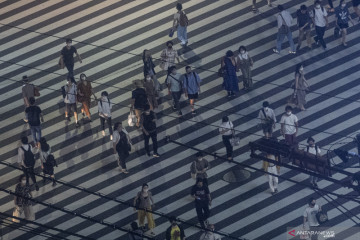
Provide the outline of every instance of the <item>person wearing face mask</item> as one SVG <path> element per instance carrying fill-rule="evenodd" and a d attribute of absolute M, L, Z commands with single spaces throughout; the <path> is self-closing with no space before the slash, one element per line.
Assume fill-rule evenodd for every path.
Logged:
<path fill-rule="evenodd" d="M 15 208 L 13 212 L 13 216 L 16 217 L 20 217 L 23 212 L 25 216 L 26 221 L 27 220 L 33 221 L 35 220 L 35 216 L 31 202 L 32 201 L 27 198 L 32 198 L 31 190 L 29 185 L 27 183 L 26 176 L 22 174 L 19 178 L 19 181 L 15 189 L 15 195 L 14 200 Z M 20 222 L 17 218 L 13 218 L 13 222 L 19 223 Z"/>
<path fill-rule="evenodd" d="M 244 88 L 242 89 L 247 90 L 252 89 L 253 85 L 251 69 L 253 66 L 253 61 L 246 49 L 245 46 L 240 46 L 238 52 L 239 50 L 239 53 L 236 59 L 237 65 L 237 71 L 240 69 L 242 73 L 242 80 Z"/>
<path fill-rule="evenodd" d="M 146 91 L 144 88 L 144 82 L 141 80 L 134 80 L 133 82 L 135 86 L 135 90 L 132 91 L 131 104 L 131 110 L 134 110 L 137 119 L 136 126 L 139 127 L 140 127 L 140 121 L 141 115 L 147 105 L 149 105 L 148 97 L 147 96 Z"/>
<path fill-rule="evenodd" d="M 263 103 L 263 107 L 259 112 L 258 119 L 260 120 L 260 124 L 263 130 L 263 132 L 266 138 L 270 138 L 272 136 L 273 130 L 274 128 L 275 130 L 276 117 L 274 112 L 273 109 L 269 108 L 269 102 L 265 101 Z"/>
<path fill-rule="evenodd" d="M 82 105 L 81 112 L 83 116 L 84 117 L 86 113 L 86 115 L 90 122 L 91 122 L 90 104 L 91 102 L 91 94 L 92 96 L 93 94 L 96 101 L 96 97 L 93 91 L 90 80 L 88 81 L 86 76 L 83 72 L 81 75 L 80 73 L 80 81 L 77 86 L 78 93 L 77 94 L 77 101 L 81 103 Z"/>
<path fill-rule="evenodd" d="M 155 110 L 158 106 L 158 104 L 156 96 L 157 93 L 155 88 L 155 84 L 153 80 L 149 74 L 148 73 L 145 77 L 144 83 L 144 87 L 148 101 L 148 102 L 150 106 L 150 110 Z"/>
<path fill-rule="evenodd" d="M 180 62 L 177 51 L 174 49 L 173 48 L 173 43 L 172 41 L 168 41 L 166 44 L 167 48 L 165 48 L 162 52 L 160 56 L 162 61 L 160 65 L 160 68 L 163 70 L 168 71 L 168 70 L 171 66 L 175 66 L 175 58 L 179 64 Z"/>
<path fill-rule="evenodd" d="M 113 148 L 114 154 L 118 153 L 118 166 L 120 167 L 120 171 L 123 173 L 128 174 L 128 171 L 126 165 L 126 159 L 129 155 L 129 153 L 131 150 L 131 140 L 127 131 L 123 127 L 121 122 L 118 122 L 114 124 L 114 129 L 112 143 L 113 141 Z"/>
<path fill-rule="evenodd" d="M 166 80 L 166 83 L 168 87 L 168 93 L 171 97 L 172 95 L 174 105 L 173 106 L 173 110 L 178 111 L 179 118 L 180 117 L 182 116 L 182 112 L 180 106 L 180 101 L 183 90 L 183 81 L 182 76 L 181 74 L 177 72 L 177 70 L 175 66 L 173 66 L 169 68 L 169 73 Z"/>
<path fill-rule="evenodd" d="M 145 49 L 143 52 L 143 56 L 142 57 L 144 65 L 143 72 L 144 70 L 144 77 L 146 78 L 147 74 L 148 75 L 152 78 L 153 82 L 154 80 L 155 88 L 157 92 L 161 90 L 161 87 L 157 79 L 155 69 L 155 65 L 153 62 L 153 60 L 149 50 Z"/>
<path fill-rule="evenodd" d="M 322 46 L 325 51 L 327 48 L 326 44 L 323 38 L 325 33 L 326 28 L 329 26 L 328 19 L 328 14 L 326 10 L 326 9 L 321 6 L 321 2 L 317 0 L 316 2 L 315 0 L 315 8 L 310 13 L 314 25 L 315 27 L 316 35 L 317 36 L 313 38 L 318 46 L 319 42 Z"/>
<path fill-rule="evenodd" d="M 310 231 L 316 231 L 316 230 L 319 225 L 319 223 L 316 217 L 316 215 L 320 210 L 321 212 L 321 205 L 320 207 L 317 203 L 316 205 L 316 200 L 312 197 L 311 197 L 308 202 L 309 206 L 307 207 L 306 208 L 303 215 L 303 226 L 304 230 L 307 221 L 310 228 Z M 311 240 L 316 240 L 318 239 L 318 235 L 317 234 L 313 234 L 312 236 L 311 234 Z"/>
<path fill-rule="evenodd" d="M 145 224 L 144 223 L 145 217 L 147 218 L 148 226 L 151 235 L 156 235 L 153 231 L 154 227 L 155 229 L 155 224 L 152 213 L 141 209 L 146 209 L 151 211 L 151 210 L 155 208 L 155 204 L 153 198 L 152 199 L 152 194 L 149 190 L 149 188 L 148 184 L 144 183 L 142 186 L 142 190 L 138 193 L 134 200 L 134 206 L 138 207 L 138 219 L 140 227 L 144 229 L 145 228 Z M 134 211 L 136 211 L 136 208 L 134 208 Z"/>
<path fill-rule="evenodd" d="M 285 110 L 286 112 L 287 113 L 283 114 L 280 122 L 281 124 L 281 134 L 284 136 L 286 143 L 292 146 L 296 144 L 296 136 L 298 132 L 298 119 L 296 115 L 292 114 L 292 110 L 293 110 L 291 106 L 286 106 Z"/>
<path fill-rule="evenodd" d="M 111 113 L 112 103 L 111 103 L 109 98 L 108 97 L 108 93 L 105 91 L 101 93 L 101 98 L 98 102 L 98 109 L 99 115 L 102 131 L 102 136 L 105 136 L 105 121 L 107 122 L 109 129 L 110 136 L 110 140 L 114 139 L 113 138 L 112 133 L 113 135 L 112 126 L 112 115 Z"/>
<path fill-rule="evenodd" d="M 196 155 L 196 159 L 197 158 L 191 165 L 190 168 L 191 175 L 193 179 L 201 178 L 203 181 L 204 185 L 208 186 L 208 179 L 207 181 L 208 176 L 206 172 L 210 167 L 210 166 L 209 162 L 205 159 L 204 158 L 202 152 L 198 152 Z"/>
<path fill-rule="evenodd" d="M 307 47 L 310 49 L 312 49 L 311 36 L 311 27 L 312 21 L 309 13 L 307 9 L 306 5 L 301 5 L 300 9 L 297 10 L 297 25 L 299 29 L 298 45 L 296 49 L 297 51 L 300 50 L 302 42 L 304 39 L 305 37 L 307 42 Z"/>
<path fill-rule="evenodd" d="M 336 9 L 335 13 L 336 17 L 336 24 L 339 28 L 341 30 L 342 36 L 341 42 L 344 47 L 347 47 L 346 38 L 347 33 L 347 29 L 349 26 L 348 22 L 351 21 L 352 25 L 354 25 L 350 14 L 348 9 L 346 5 L 346 1 L 345 0 L 341 0 L 339 5 Z"/>
<path fill-rule="evenodd" d="M 195 100 L 198 99 L 198 96 L 200 92 L 200 86 L 201 80 L 198 74 L 192 70 L 190 66 L 186 66 L 185 68 L 186 72 L 183 77 L 183 90 L 185 94 L 186 97 L 188 97 L 190 103 L 191 109 L 192 114 L 195 115 L 196 113 L 194 105 L 195 104 Z"/>
<path fill-rule="evenodd" d="M 74 72 L 74 59 L 73 55 L 76 54 L 77 58 L 80 63 L 82 63 L 82 60 L 75 47 L 73 46 L 72 45 L 72 39 L 68 38 L 66 40 L 66 46 L 62 49 L 60 58 L 59 62 L 60 66 L 62 69 L 66 66 L 66 67 L 68 71 L 68 77 L 73 77 L 74 75 L 73 70 Z"/>
<path fill-rule="evenodd" d="M 149 142 L 150 138 L 152 139 L 153 147 L 153 157 L 160 157 L 160 156 L 157 151 L 158 149 L 157 137 L 156 120 L 156 116 L 154 112 L 150 110 L 150 108 L 148 104 L 141 116 L 140 128 L 142 129 L 143 133 L 145 148 L 145 150 L 148 156 L 150 156 Z"/>
<path fill-rule="evenodd" d="M 234 55 L 234 53 L 230 50 L 229 49 L 226 53 L 225 57 L 222 57 L 221 62 L 221 66 L 224 72 L 223 77 L 224 80 L 222 85 L 225 90 L 227 91 L 229 99 L 230 98 L 235 96 L 235 92 L 239 92 L 238 79 L 236 73 L 237 68 L 236 65 L 236 61 Z"/>
<path fill-rule="evenodd" d="M 203 179 L 199 178 L 198 178 L 195 185 L 192 187 L 191 192 L 191 196 L 194 198 L 196 211 L 198 219 L 198 220 L 202 228 L 205 228 L 205 223 L 206 225 L 208 224 L 208 220 L 207 220 L 210 216 L 210 211 L 209 206 L 211 206 L 211 197 L 209 189 L 204 183 L 203 185 Z"/>
<path fill-rule="evenodd" d="M 169 221 L 171 225 L 167 228 L 166 233 L 166 240 L 185 240 L 185 233 L 183 228 L 181 225 L 177 224 L 177 221 L 175 216 L 171 216 L 169 219 Z"/>
<path fill-rule="evenodd" d="M 34 154 L 38 151 L 37 149 L 32 147 L 28 142 L 28 138 L 25 136 L 21 138 L 21 147 L 18 148 L 18 157 L 17 161 L 20 166 L 22 169 L 26 177 L 26 182 L 28 186 L 29 184 L 29 179 L 30 177 L 32 181 L 35 185 L 36 191 L 39 191 L 39 189 L 34 172 L 35 160 Z"/>
<path fill-rule="evenodd" d="M 319 147 L 315 144 L 315 140 L 311 137 L 310 136 L 307 140 L 308 146 L 306 148 L 306 152 L 307 152 L 314 155 L 320 156 L 321 151 Z M 310 183 L 312 184 L 313 188 L 317 188 L 318 187 L 317 183 L 318 181 L 318 177 L 310 175 Z"/>
<path fill-rule="evenodd" d="M 207 230 L 200 236 L 200 240 L 221 240 L 221 238 L 218 234 L 214 233 L 215 229 L 215 228 L 214 224 L 210 224 L 207 226 Z"/>
<path fill-rule="evenodd" d="M 295 71 L 295 81 L 292 85 L 293 89 L 294 87 L 294 91 L 293 93 L 290 97 L 288 103 L 290 104 L 294 104 L 295 106 L 303 111 L 306 110 L 304 106 L 306 103 L 306 92 L 309 91 L 309 85 L 304 76 L 304 68 L 302 63 L 298 64 L 297 65 Z"/>

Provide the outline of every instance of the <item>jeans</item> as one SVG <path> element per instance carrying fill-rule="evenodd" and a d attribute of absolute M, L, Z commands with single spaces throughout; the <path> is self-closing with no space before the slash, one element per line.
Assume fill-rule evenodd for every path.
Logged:
<path fill-rule="evenodd" d="M 223 135 L 222 138 L 224 144 L 226 148 L 227 156 L 229 158 L 231 158 L 233 154 L 233 147 L 230 142 L 230 140 L 232 137 L 232 135 Z"/>
<path fill-rule="evenodd" d="M 30 126 L 30 128 L 32 136 L 34 143 L 36 143 L 40 141 L 41 135 L 41 127 L 40 125 L 38 126 Z"/>
<path fill-rule="evenodd" d="M 327 27 L 323 27 L 315 26 L 315 30 L 317 35 L 314 39 L 315 39 L 315 41 L 320 43 L 325 50 L 326 48 L 327 47 L 325 42 L 324 39 L 323 39 L 326 28 Z"/>
<path fill-rule="evenodd" d="M 35 183 L 36 185 L 36 182 L 37 184 L 36 179 L 34 171 L 34 167 L 32 166 L 33 167 L 28 167 L 26 169 L 23 165 L 22 168 L 22 169 L 26 177 L 26 181 L 28 185 L 29 183 L 29 176 L 32 180 L 34 184 Z"/>
<path fill-rule="evenodd" d="M 143 135 L 144 137 L 145 149 L 148 154 L 150 152 L 149 147 L 149 141 L 150 137 L 152 139 L 153 147 L 153 152 L 156 153 L 157 153 L 158 146 L 157 145 L 157 132 L 155 131 L 150 133 L 148 134 L 150 135 L 146 135 L 144 132 Z"/>
<path fill-rule="evenodd" d="M 195 206 L 199 223 L 201 224 L 201 227 L 205 228 L 205 226 L 204 221 L 205 221 L 209 218 L 210 214 L 209 205 L 208 206 L 208 201 L 195 200 Z"/>
<path fill-rule="evenodd" d="M 177 92 L 172 92 L 173 102 L 174 100 L 174 107 L 177 109 L 175 110 L 181 111 L 180 108 L 180 104 L 181 92 L 179 91 Z"/>
<path fill-rule="evenodd" d="M 68 71 L 68 77 L 70 78 L 74 76 L 74 71 L 73 73 L 74 69 L 74 62 L 70 63 L 66 63 L 66 62 L 64 63 Z"/>
<path fill-rule="evenodd" d="M 111 118 L 112 117 L 109 117 L 106 119 L 102 117 L 100 117 L 101 126 L 103 131 L 105 130 L 105 120 L 106 120 L 109 128 L 109 132 L 111 136 L 113 133 Z"/>
<path fill-rule="evenodd" d="M 285 36 L 286 36 L 288 40 L 290 45 L 290 49 L 291 51 L 295 51 L 294 42 L 293 43 L 292 33 L 289 28 L 289 30 L 287 34 L 282 34 L 278 32 L 277 36 L 276 45 L 277 51 L 280 52 L 281 50 L 281 46 L 284 40 Z"/>
<path fill-rule="evenodd" d="M 187 26 L 183 26 L 185 27 L 178 25 L 177 30 L 177 35 L 178 39 L 182 42 L 180 43 L 183 44 L 183 45 L 187 43 L 188 42 L 187 35 Z"/>

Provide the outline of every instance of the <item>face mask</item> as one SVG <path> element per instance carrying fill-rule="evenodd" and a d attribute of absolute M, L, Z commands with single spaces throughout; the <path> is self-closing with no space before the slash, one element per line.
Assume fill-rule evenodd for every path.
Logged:
<path fill-rule="evenodd" d="M 102 100 L 105 101 L 107 101 L 107 97 L 106 96 L 102 96 Z"/>
<path fill-rule="evenodd" d="M 342 6 L 341 4 L 342 8 L 346 7 L 346 4 L 342 4 Z"/>
<path fill-rule="evenodd" d="M 285 113 L 289 116 L 291 115 L 291 112 L 289 112 Z"/>
<path fill-rule="evenodd" d="M 301 68 L 298 70 L 302 72 L 304 69 L 305 68 Z"/>
<path fill-rule="evenodd" d="M 267 111 L 268 109 L 268 107 L 265 107 L 264 110 Z"/>
<path fill-rule="evenodd" d="M 148 192 L 148 189 L 143 189 L 144 192 Z"/>
<path fill-rule="evenodd" d="M 172 45 L 168 45 L 168 48 L 171 49 L 172 47 Z"/>
<path fill-rule="evenodd" d="M 67 46 L 70 47 L 72 46 L 72 43 L 67 43 Z"/>
<path fill-rule="evenodd" d="M 316 5 L 316 8 L 319 9 L 320 9 L 320 5 Z"/>
<path fill-rule="evenodd" d="M 203 158 L 198 158 L 199 161 L 203 160 Z"/>
<path fill-rule="evenodd" d="M 241 53 L 242 54 L 244 54 L 246 52 L 242 50 Z"/>
<path fill-rule="evenodd" d="M 83 75 L 81 79 L 83 80 L 86 80 L 86 77 L 84 76 Z"/>
<path fill-rule="evenodd" d="M 26 180 L 22 180 L 21 182 L 24 186 L 26 184 Z"/>
<path fill-rule="evenodd" d="M 149 81 L 151 80 L 151 77 L 147 77 L 146 80 Z"/>

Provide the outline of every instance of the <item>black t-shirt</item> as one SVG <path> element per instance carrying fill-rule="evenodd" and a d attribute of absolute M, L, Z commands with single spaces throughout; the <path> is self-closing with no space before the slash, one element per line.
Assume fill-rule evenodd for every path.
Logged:
<path fill-rule="evenodd" d="M 144 112 L 142 115 L 143 126 L 145 130 L 149 132 L 154 132 L 152 131 L 156 130 L 156 122 L 152 120 L 156 119 L 155 117 L 155 113 L 152 111 L 151 110 L 149 115 L 146 115 Z"/>
<path fill-rule="evenodd" d="M 63 59 L 64 63 L 74 63 L 74 53 L 77 53 L 77 51 L 75 47 L 73 46 L 71 46 L 69 50 L 67 47 L 66 45 L 65 48 L 64 46 L 61 52 L 62 57 L 63 55 Z"/>
<path fill-rule="evenodd" d="M 40 115 L 42 111 L 41 110 L 38 106 L 28 106 L 25 111 L 27 115 L 29 125 L 32 126 L 40 126 Z"/>
<path fill-rule="evenodd" d="M 132 99 L 135 99 L 134 108 L 137 109 L 144 109 L 145 105 L 148 103 L 147 98 L 146 92 L 144 88 L 138 88 L 132 91 Z"/>
<path fill-rule="evenodd" d="M 202 187 L 198 187 L 196 184 L 195 186 L 193 186 L 191 191 L 191 195 L 195 195 L 195 196 L 200 198 L 201 202 L 202 201 L 208 200 L 207 195 L 208 194 L 210 194 L 208 187 L 204 185 Z"/>
<path fill-rule="evenodd" d="M 298 10 L 297 11 L 297 15 L 299 26 L 299 28 L 303 27 L 306 23 L 310 23 L 303 29 L 310 29 L 310 27 L 311 19 L 308 11 L 305 11 L 307 12 L 303 14 L 300 9 Z"/>

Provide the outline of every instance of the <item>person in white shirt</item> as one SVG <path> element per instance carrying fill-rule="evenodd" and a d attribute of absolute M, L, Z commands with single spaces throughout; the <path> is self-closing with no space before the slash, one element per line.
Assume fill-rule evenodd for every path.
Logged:
<path fill-rule="evenodd" d="M 260 124 L 263 130 L 263 132 L 266 138 L 270 138 L 272 136 L 273 130 L 274 128 L 275 130 L 276 117 L 274 112 L 273 109 L 269 108 L 269 103 L 268 101 L 264 101 L 263 103 L 263 107 L 259 112 L 258 118 L 260 122 Z"/>
<path fill-rule="evenodd" d="M 317 205 L 315 200 L 314 198 L 310 198 L 308 203 L 309 205 L 305 210 L 303 216 L 303 227 L 305 230 L 305 225 L 307 221 L 310 228 L 310 231 L 316 231 L 316 227 L 319 226 L 318 219 L 317 221 L 316 215 L 320 210 L 321 212 L 321 206 Z M 311 238 L 312 240 L 316 240 L 318 235 L 316 234 L 315 234 L 311 236 Z"/>
<path fill-rule="evenodd" d="M 66 95 L 64 99 L 64 103 L 66 104 L 65 113 L 65 117 L 69 122 L 70 120 L 69 113 L 72 109 L 74 114 L 75 119 L 76 127 L 79 127 L 77 111 L 76 99 L 77 91 L 77 87 L 74 79 L 68 78 L 68 81 L 66 87 L 65 85 L 65 89 Z"/>
<path fill-rule="evenodd" d="M 126 159 L 129 155 L 129 149 L 127 149 L 127 147 L 120 148 L 121 146 L 119 145 L 117 150 L 117 146 L 120 140 L 126 140 L 123 142 L 127 143 L 131 143 L 131 140 L 128 133 L 125 128 L 122 127 L 122 122 L 118 122 L 114 124 L 114 129 L 112 143 L 113 141 L 113 148 L 114 154 L 118 153 L 118 164 L 120 168 L 121 172 L 127 174 L 128 172 L 126 165 Z M 121 139 L 122 137 L 126 139 Z"/>
<path fill-rule="evenodd" d="M 315 144 L 315 140 L 311 137 L 310 136 L 307 140 L 308 146 L 306 147 L 306 151 L 314 155 L 320 156 L 321 151 L 319 147 Z M 318 177 L 310 175 L 310 183 L 314 186 L 312 187 L 316 188 L 318 187 L 317 183 L 318 181 Z"/>
<path fill-rule="evenodd" d="M 34 155 L 38 150 L 37 148 L 33 148 L 28 142 L 28 138 L 26 137 L 22 137 L 21 140 L 22 145 L 18 149 L 18 163 L 22 169 L 26 177 L 26 184 L 29 185 L 29 178 L 31 178 L 33 183 L 34 184 L 35 184 L 36 191 L 39 191 L 39 188 L 36 179 L 34 171 L 35 160 Z"/>
<path fill-rule="evenodd" d="M 214 224 L 208 224 L 207 229 L 202 235 L 201 235 L 199 240 L 221 240 L 221 238 L 218 234 L 214 233 L 215 229 L 215 228 Z"/>
<path fill-rule="evenodd" d="M 113 131 L 112 131 L 111 112 L 112 104 L 110 101 L 108 97 L 108 93 L 105 91 L 101 93 L 101 98 L 98 102 L 98 111 L 99 113 L 102 130 L 102 135 L 105 136 L 105 120 L 106 120 L 109 127 L 110 139 L 111 140 L 113 139 L 113 135 L 112 137 Z"/>
<path fill-rule="evenodd" d="M 284 137 L 286 142 L 290 145 L 292 145 L 296 144 L 296 137 L 298 130 L 298 117 L 297 119 L 296 115 L 292 114 L 292 110 L 293 110 L 291 106 L 286 106 L 285 110 L 286 112 L 287 113 L 283 114 L 280 122 L 281 124 L 281 133 Z"/>
<path fill-rule="evenodd" d="M 233 159 L 232 154 L 233 156 L 233 147 L 230 142 L 231 137 L 232 139 L 233 131 L 234 131 L 233 128 L 234 127 L 232 122 L 231 122 L 227 116 L 225 116 L 222 118 L 222 122 L 219 129 L 220 134 L 222 135 L 222 139 L 225 146 L 226 147 L 227 157 L 228 160 L 232 160 Z"/>
<path fill-rule="evenodd" d="M 318 46 L 319 42 L 326 51 L 327 47 L 325 42 L 323 38 L 325 33 L 326 28 L 329 26 L 328 19 L 328 14 L 325 8 L 321 6 L 321 2 L 319 1 L 315 1 L 315 8 L 310 13 L 313 23 L 315 26 L 316 36 L 313 38 Z"/>
<path fill-rule="evenodd" d="M 290 46 L 289 54 L 296 54 L 294 42 L 292 37 L 292 33 L 290 28 L 292 24 L 293 20 L 293 19 L 291 15 L 288 11 L 284 10 L 284 8 L 282 5 L 278 5 L 279 15 L 278 13 L 277 20 L 277 26 L 278 30 L 276 44 L 276 48 L 273 49 L 273 52 L 279 54 L 281 50 L 281 46 L 285 37 L 286 36 L 289 42 Z"/>
<path fill-rule="evenodd" d="M 274 175 L 279 175 L 280 173 L 280 166 L 273 163 L 268 162 L 264 161 L 263 166 L 264 170 L 269 173 L 268 175 L 269 185 L 271 192 L 272 195 L 278 193 L 278 177 Z M 274 154 L 267 153 L 266 156 L 266 158 L 276 161 L 278 161 L 278 158 L 273 155 Z M 272 175 L 270 174 L 274 174 Z"/>

